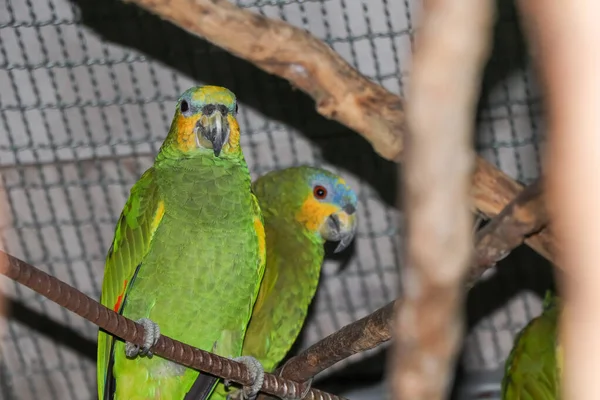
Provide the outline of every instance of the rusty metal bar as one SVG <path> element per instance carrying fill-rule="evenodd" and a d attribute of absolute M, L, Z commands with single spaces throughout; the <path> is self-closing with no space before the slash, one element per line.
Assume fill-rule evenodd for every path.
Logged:
<path fill-rule="evenodd" d="M 95 324 L 106 331 L 127 341 L 142 345 L 144 330 L 141 325 L 107 308 L 83 293 L 62 281 L 7 253 L 0 251 L 0 258 L 5 256 L 8 262 L 0 263 L 0 273 L 29 288 Z M 193 347 L 168 337 L 161 335 L 157 343 L 152 349 L 153 353 L 183 365 L 245 385 L 251 385 L 252 379 L 245 365 Z M 304 385 L 270 374 L 266 374 L 261 391 L 282 398 L 299 398 L 304 389 Z M 344 400 L 343 398 L 311 388 L 305 399 L 312 400 Z"/>

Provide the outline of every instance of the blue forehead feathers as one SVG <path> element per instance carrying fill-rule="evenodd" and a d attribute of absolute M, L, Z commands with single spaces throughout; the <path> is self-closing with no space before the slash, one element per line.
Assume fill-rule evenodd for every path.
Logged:
<path fill-rule="evenodd" d="M 323 173 L 318 173 L 313 175 L 311 182 L 311 187 L 313 188 L 317 185 L 322 185 L 327 189 L 328 193 L 327 198 L 323 201 L 340 205 L 350 202 L 351 204 L 356 205 L 357 201 L 356 194 L 346 185 L 340 182 L 339 178 Z"/>

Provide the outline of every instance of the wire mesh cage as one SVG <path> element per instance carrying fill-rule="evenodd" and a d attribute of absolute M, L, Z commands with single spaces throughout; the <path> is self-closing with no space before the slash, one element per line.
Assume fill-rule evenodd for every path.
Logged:
<path fill-rule="evenodd" d="M 54 275 L 94 298 L 99 298 L 105 256 L 112 238 L 115 224 L 132 184 L 151 163 L 168 129 L 177 97 L 190 86 L 204 82 L 229 87 L 239 98 L 243 147 L 253 179 L 273 169 L 303 164 L 322 166 L 342 174 L 359 195 L 359 232 L 351 250 L 326 260 L 320 286 L 297 348 L 302 349 L 393 300 L 398 294 L 398 260 L 402 250 L 397 222 L 401 215 L 395 211 L 395 165 L 380 158 L 366 141 L 343 126 L 317 115 L 312 101 L 285 82 L 136 7 L 117 0 L 96 1 L 86 0 L 0 0 L 0 199 L 10 207 L 0 225 L 6 251 Z M 17 284 L 6 283 L 13 310 L 1 340 L 4 357 L 0 366 L 0 399 L 88 399 L 96 397 L 95 366 L 96 327 Z M 363 74 L 402 97 L 409 78 L 417 0 L 245 0 L 236 2 L 241 7 L 303 27 L 327 43 Z M 481 155 L 517 180 L 528 184 L 539 176 L 542 133 L 540 99 L 526 55 L 513 8 L 499 9 L 494 54 L 487 69 L 478 121 L 477 148 Z M 473 301 L 469 308 L 472 328 L 465 346 L 463 366 L 468 373 L 500 369 L 510 349 L 515 332 L 540 311 L 539 294 L 550 281 L 540 281 L 528 266 L 540 264 L 539 259 L 523 248 L 502 262 L 507 265 L 475 289 L 472 298 L 486 294 L 490 302 Z M 323 373 L 324 378 L 381 350 L 356 355 Z"/>

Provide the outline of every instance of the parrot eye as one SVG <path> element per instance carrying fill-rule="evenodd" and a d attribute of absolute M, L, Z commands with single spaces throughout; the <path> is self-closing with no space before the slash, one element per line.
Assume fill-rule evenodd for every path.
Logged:
<path fill-rule="evenodd" d="M 236 102 L 235 108 L 235 112 L 237 115 L 238 111 L 238 105 Z"/>
<path fill-rule="evenodd" d="M 327 195 L 327 189 L 320 185 L 314 187 L 313 192 L 315 198 L 320 199 L 324 199 Z"/>
<path fill-rule="evenodd" d="M 180 104 L 180 109 L 181 113 L 186 113 L 189 109 L 189 104 L 186 100 L 182 100 Z"/>

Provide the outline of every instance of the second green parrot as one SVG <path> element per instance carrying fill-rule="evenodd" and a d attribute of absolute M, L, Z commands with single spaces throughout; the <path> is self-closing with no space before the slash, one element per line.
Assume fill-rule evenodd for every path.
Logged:
<path fill-rule="evenodd" d="M 542 314 L 531 321 L 516 337 L 514 346 L 506 362 L 505 373 L 502 383 L 502 400 L 552 400 L 560 398 L 560 381 L 562 366 L 562 350 L 558 338 L 558 321 L 560 310 L 557 298 L 548 291 L 544 302 Z"/>
<path fill-rule="evenodd" d="M 242 355 L 256 357 L 267 372 L 272 372 L 286 355 L 299 335 L 318 284 L 324 256 L 324 241 L 339 242 L 335 252 L 343 251 L 352 241 L 356 231 L 357 196 L 341 177 L 321 168 L 300 166 L 270 172 L 253 182 L 252 188 L 259 201 L 265 223 L 267 258 L 264 276 L 243 345 Z M 213 400 L 223 395 L 219 389 L 213 396 Z"/>

